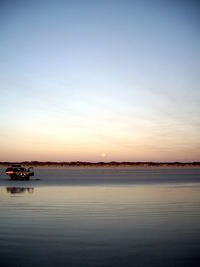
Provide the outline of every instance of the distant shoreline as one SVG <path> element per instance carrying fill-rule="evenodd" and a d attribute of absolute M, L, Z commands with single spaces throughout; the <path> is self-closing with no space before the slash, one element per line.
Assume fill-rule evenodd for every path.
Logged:
<path fill-rule="evenodd" d="M 96 168 L 109 167 L 113 168 L 118 167 L 123 167 L 121 168 L 128 167 L 200 167 L 200 162 L 117 162 L 113 161 L 109 162 L 84 162 L 80 161 L 66 162 L 54 162 L 48 161 L 44 162 L 36 161 L 24 161 L 22 162 L 0 162 L 0 166 L 4 166 L 3 167 L 12 165 L 13 164 L 20 164 L 24 166 L 43 167 L 60 167 L 64 168 L 75 167 L 92 167 Z"/>

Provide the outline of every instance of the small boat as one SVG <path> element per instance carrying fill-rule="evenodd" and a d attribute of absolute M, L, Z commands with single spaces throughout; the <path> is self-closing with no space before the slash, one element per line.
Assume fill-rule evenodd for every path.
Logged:
<path fill-rule="evenodd" d="M 27 169 L 23 167 L 19 164 L 13 164 L 15 165 L 11 165 L 11 167 L 8 167 L 5 172 L 6 172 L 6 175 L 9 175 L 12 181 L 13 180 L 29 180 L 30 176 L 34 176 L 34 172 L 33 167 L 31 167 L 27 168 Z"/>

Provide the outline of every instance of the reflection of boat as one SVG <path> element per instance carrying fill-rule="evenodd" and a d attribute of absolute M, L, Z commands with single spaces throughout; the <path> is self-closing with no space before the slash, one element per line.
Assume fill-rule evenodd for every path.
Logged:
<path fill-rule="evenodd" d="M 27 169 L 23 167 L 22 168 L 20 164 L 14 164 L 16 165 L 12 165 L 12 166 L 7 168 L 6 170 L 6 174 L 10 176 L 11 178 L 11 180 L 29 180 L 30 176 L 34 176 L 34 174 L 33 167 L 30 167 Z"/>
<path fill-rule="evenodd" d="M 34 189 L 35 188 L 31 188 L 19 187 L 7 187 L 6 189 L 8 193 L 15 194 L 28 192 L 29 193 L 33 193 Z"/>

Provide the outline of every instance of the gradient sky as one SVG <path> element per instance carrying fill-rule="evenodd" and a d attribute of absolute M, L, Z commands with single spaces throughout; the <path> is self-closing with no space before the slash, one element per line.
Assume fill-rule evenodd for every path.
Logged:
<path fill-rule="evenodd" d="M 74 160 L 97 161 L 109 161 L 113 160 L 124 161 L 200 161 L 200 10 L 199 1 L 180 0 L 166 1 L 128 1 L 124 0 L 58 1 L 12 1 L 6 0 L 0 2 L 0 161 L 43 160 L 69 161 Z"/>

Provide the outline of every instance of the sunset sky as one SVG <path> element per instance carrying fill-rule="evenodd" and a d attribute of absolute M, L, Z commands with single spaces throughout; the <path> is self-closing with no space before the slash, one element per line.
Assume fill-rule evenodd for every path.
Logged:
<path fill-rule="evenodd" d="M 33 160 L 72 161 L 76 160 L 89 161 L 200 161 L 200 14 L 200 2 L 191 0 L 153 1 L 104 0 L 60 1 L 14 1 L 0 1 L 0 161 L 12 161 Z"/>

